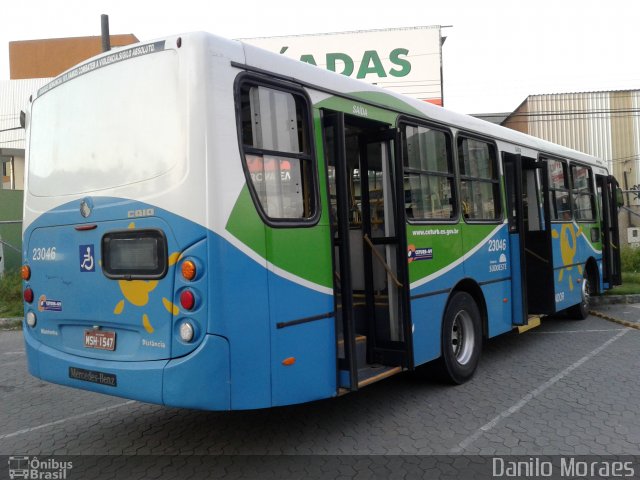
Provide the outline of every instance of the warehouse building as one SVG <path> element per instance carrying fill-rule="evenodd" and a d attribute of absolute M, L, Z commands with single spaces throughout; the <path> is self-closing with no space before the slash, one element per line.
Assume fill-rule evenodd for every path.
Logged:
<path fill-rule="evenodd" d="M 502 122 L 503 126 L 581 151 L 607 161 L 610 170 L 619 182 L 625 192 L 625 204 L 619 216 L 621 241 L 640 245 L 640 201 L 637 193 L 632 192 L 640 189 L 640 171 L 638 167 L 640 160 L 640 90 L 611 91 L 533 95 L 526 98 L 519 107 Z"/>

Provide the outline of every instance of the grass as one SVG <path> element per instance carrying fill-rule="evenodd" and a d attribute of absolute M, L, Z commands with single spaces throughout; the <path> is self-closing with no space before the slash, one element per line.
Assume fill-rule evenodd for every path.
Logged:
<path fill-rule="evenodd" d="M 622 268 L 622 272 L 635 273 L 640 273 L 640 248 L 622 247 L 620 252 Z"/>
<path fill-rule="evenodd" d="M 608 295 L 621 295 L 636 294 L 640 294 L 640 273 L 632 272 L 622 272 L 622 285 L 615 287 L 605 293 Z"/>
<path fill-rule="evenodd" d="M 4 276 L 0 277 L 0 318 L 15 317 L 21 317 L 23 313 L 22 282 L 19 271 L 10 271 L 5 273 Z"/>
<path fill-rule="evenodd" d="M 621 252 L 622 278 L 622 285 L 616 287 L 608 291 L 607 294 L 614 295 L 640 294 L 640 248 L 622 247 Z"/>

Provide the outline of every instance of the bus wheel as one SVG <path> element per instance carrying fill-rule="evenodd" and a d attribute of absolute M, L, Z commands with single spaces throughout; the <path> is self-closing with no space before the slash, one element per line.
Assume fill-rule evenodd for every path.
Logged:
<path fill-rule="evenodd" d="M 590 274 L 585 274 L 581 286 L 581 302 L 568 309 L 568 313 L 571 318 L 579 320 L 583 320 L 587 318 L 589 313 L 590 305 L 590 298 L 593 291 L 593 285 Z"/>
<path fill-rule="evenodd" d="M 439 360 L 440 371 L 445 380 L 454 384 L 462 384 L 473 376 L 479 361 L 481 350 L 482 341 L 481 318 L 479 310 L 472 296 L 465 292 L 457 292 L 451 298 L 444 315 L 442 327 L 442 355 Z"/>

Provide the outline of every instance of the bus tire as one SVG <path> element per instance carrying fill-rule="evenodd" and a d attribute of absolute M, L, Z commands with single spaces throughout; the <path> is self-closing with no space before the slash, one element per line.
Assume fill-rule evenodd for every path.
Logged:
<path fill-rule="evenodd" d="M 587 318 L 589 314 L 590 306 L 591 300 L 590 302 L 591 295 L 595 293 L 593 275 L 589 273 L 586 273 L 581 284 L 581 301 L 580 303 L 569 308 L 567 311 L 570 318 L 578 320 L 583 320 Z"/>
<path fill-rule="evenodd" d="M 477 304 L 471 295 L 465 292 L 455 292 L 448 304 L 443 319 L 441 340 L 442 355 L 438 361 L 441 377 L 450 384 L 462 384 L 473 376 L 479 362 L 482 345 L 482 339 L 481 316 Z"/>

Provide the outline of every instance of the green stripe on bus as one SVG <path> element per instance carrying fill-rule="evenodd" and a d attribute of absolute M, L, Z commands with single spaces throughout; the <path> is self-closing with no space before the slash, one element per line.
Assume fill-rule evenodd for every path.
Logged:
<path fill-rule="evenodd" d="M 332 275 L 333 268 L 332 264 L 329 229 L 327 225 L 318 224 L 316 227 L 272 228 L 264 224 L 257 212 L 247 186 L 245 185 L 235 204 L 226 227 L 229 232 L 249 248 L 275 266 L 289 273 L 326 288 L 333 288 Z M 300 257 L 304 258 L 304 262 L 299 261 Z"/>

